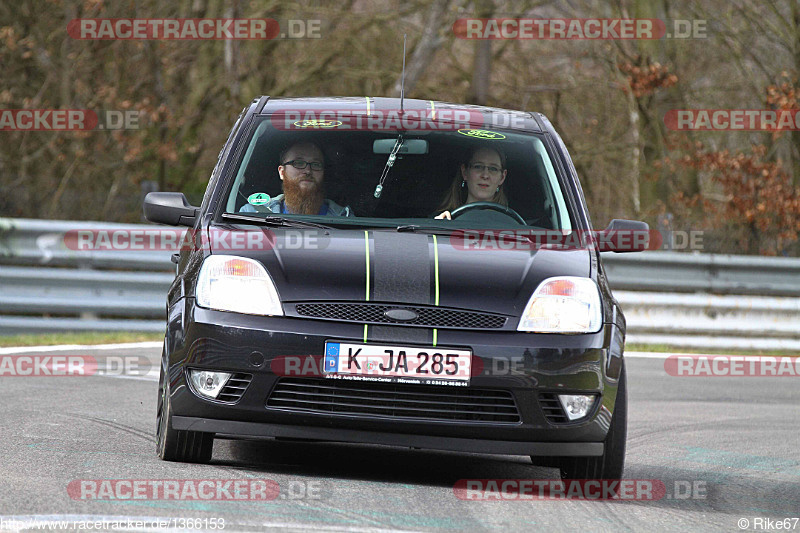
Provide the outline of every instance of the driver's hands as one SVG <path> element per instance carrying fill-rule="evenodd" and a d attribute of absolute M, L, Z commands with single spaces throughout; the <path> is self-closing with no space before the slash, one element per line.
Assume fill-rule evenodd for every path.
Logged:
<path fill-rule="evenodd" d="M 443 219 L 452 220 L 450 211 L 447 210 L 433 218 L 438 219 Z"/>

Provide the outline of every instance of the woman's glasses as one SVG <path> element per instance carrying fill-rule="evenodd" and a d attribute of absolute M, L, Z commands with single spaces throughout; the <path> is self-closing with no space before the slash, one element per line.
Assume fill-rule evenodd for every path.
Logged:
<path fill-rule="evenodd" d="M 476 172 L 483 172 L 488 169 L 489 174 L 498 174 L 502 169 L 498 167 L 493 165 L 486 165 L 478 163 L 468 165 L 470 170 Z"/>

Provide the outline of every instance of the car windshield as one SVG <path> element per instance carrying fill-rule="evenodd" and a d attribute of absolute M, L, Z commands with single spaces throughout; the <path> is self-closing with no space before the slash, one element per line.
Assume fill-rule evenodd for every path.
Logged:
<path fill-rule="evenodd" d="M 247 215 L 235 219 L 241 220 L 278 215 L 285 220 L 298 217 L 328 224 L 365 227 L 396 227 L 453 229 L 533 227 L 539 229 L 571 231 L 573 226 L 555 167 L 541 135 L 526 133 L 470 128 L 431 131 L 407 130 L 356 131 L 336 121 L 318 122 L 285 129 L 273 117 L 259 117 L 241 157 L 223 204 L 223 212 Z"/>

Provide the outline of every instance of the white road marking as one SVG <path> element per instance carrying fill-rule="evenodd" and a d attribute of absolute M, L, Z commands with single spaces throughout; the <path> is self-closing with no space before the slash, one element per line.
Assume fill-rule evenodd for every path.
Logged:
<path fill-rule="evenodd" d="M 143 349 L 158 348 L 162 347 L 163 342 L 150 342 L 127 343 L 92 345 L 66 345 L 44 346 L 16 347 L 0 348 L 0 355 L 4 355 L 23 354 L 31 352 L 37 353 L 48 352 L 61 352 L 65 351 L 80 352 L 108 350 L 129 349 Z M 119 375 L 114 372 L 106 373 L 110 370 L 116 370 L 118 369 L 99 368 L 95 376 L 109 377 L 113 378 L 146 381 L 158 381 L 160 373 L 160 369 L 158 363 L 154 363 L 154 367 L 147 374 L 139 375 Z"/>
<path fill-rule="evenodd" d="M 630 351 L 632 352 L 625 351 L 623 358 L 632 358 L 655 359 L 666 359 L 671 356 L 676 354 L 667 352 L 640 352 Z"/>
<path fill-rule="evenodd" d="M 146 342 L 111 344 L 89 345 L 66 345 L 44 346 L 10 347 L 0 348 L 0 355 L 17 354 L 21 353 L 34 352 L 69 351 L 82 350 L 80 351 L 96 350 L 133 349 L 159 348 L 163 345 L 163 341 L 148 341 Z"/>
<path fill-rule="evenodd" d="M 155 368 L 150 370 L 147 374 L 141 375 L 131 375 L 101 374 L 97 374 L 103 377 L 107 377 L 121 379 L 137 380 L 146 381 L 158 381 L 160 374 L 160 368 Z"/>

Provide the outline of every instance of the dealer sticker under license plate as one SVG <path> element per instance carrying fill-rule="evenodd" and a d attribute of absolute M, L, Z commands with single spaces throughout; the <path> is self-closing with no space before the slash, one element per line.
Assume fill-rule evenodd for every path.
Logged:
<path fill-rule="evenodd" d="M 326 377 L 336 379 L 458 386 L 467 386 L 470 378 L 471 364 L 471 352 L 467 350 L 438 347 L 430 348 L 326 342 L 324 369 Z"/>

